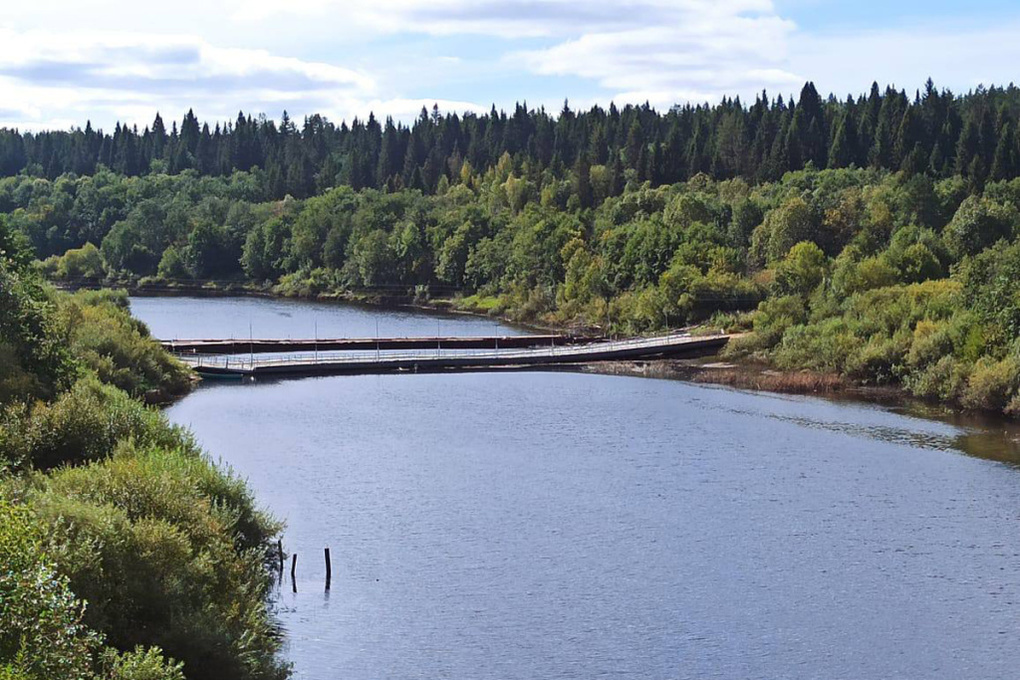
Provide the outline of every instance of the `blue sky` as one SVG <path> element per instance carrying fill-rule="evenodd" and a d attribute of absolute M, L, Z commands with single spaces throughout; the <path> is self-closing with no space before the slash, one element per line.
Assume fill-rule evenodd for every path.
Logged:
<path fill-rule="evenodd" d="M 794 93 L 810 78 L 822 92 L 841 96 L 866 90 L 874 79 L 913 91 L 930 75 L 938 85 L 962 92 L 982 84 L 1006 84 L 1016 79 L 1020 55 L 1020 5 L 1002 0 L 884 0 L 586 0 L 178 0 L 156 14 L 134 0 L 35 0 L 6 7 L 0 21 L 0 125 L 32 129 L 94 125 L 109 128 L 118 120 L 145 126 L 159 110 L 166 119 L 179 119 L 189 107 L 205 120 L 227 120 L 240 109 L 277 118 L 285 108 L 295 119 L 318 111 L 337 121 L 374 113 L 406 120 L 436 101 L 443 110 L 483 110 L 512 107 L 518 100 L 557 111 L 568 98 L 574 107 L 649 102 L 662 109 L 679 102 L 713 102 L 728 94 L 752 99 L 756 92 Z"/>

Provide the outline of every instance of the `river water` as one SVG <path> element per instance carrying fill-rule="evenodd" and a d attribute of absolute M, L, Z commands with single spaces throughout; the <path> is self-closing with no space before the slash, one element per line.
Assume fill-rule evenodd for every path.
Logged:
<path fill-rule="evenodd" d="M 1012 459 L 1015 434 L 1001 426 L 928 420 L 879 406 L 739 391 L 672 381 L 571 373 L 536 372 L 336 377 L 261 383 L 207 384 L 169 410 L 170 419 L 190 427 L 208 451 L 247 478 L 266 507 L 286 522 L 285 549 L 298 553 L 296 591 L 283 583 L 275 600 L 297 679 L 453 678 L 458 679 L 613 678 L 1012 678 L 1020 672 L 1020 523 L 1020 476 L 1011 463 L 966 455 L 976 449 L 989 458 Z M 320 335 L 373 335 L 377 319 L 384 335 L 434 334 L 437 317 L 288 301 L 160 298 L 132 300 L 133 310 L 160 337 L 246 335 L 250 319 L 257 337 L 307 336 L 316 324 Z M 444 317 L 437 320 L 445 335 L 494 332 L 488 320 Z M 333 559 L 332 589 L 325 592 L 322 550 L 329 545 Z"/>

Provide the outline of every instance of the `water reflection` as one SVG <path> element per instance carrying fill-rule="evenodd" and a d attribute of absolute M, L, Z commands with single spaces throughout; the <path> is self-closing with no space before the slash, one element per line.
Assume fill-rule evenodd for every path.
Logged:
<path fill-rule="evenodd" d="M 791 423 L 802 427 L 936 451 L 952 451 L 987 460 L 1020 465 L 1020 424 L 998 416 L 969 413 L 909 398 L 895 399 L 867 400 L 865 395 L 854 397 L 840 394 L 819 396 L 794 395 L 751 391 L 763 400 L 756 409 L 726 408 L 730 413 Z M 705 389 L 741 391 L 733 388 L 706 384 Z M 816 407 L 826 404 L 838 405 L 838 409 L 820 409 Z M 804 405 L 811 405 L 812 415 L 804 415 Z M 852 419 L 841 419 L 834 416 L 852 414 Z"/>

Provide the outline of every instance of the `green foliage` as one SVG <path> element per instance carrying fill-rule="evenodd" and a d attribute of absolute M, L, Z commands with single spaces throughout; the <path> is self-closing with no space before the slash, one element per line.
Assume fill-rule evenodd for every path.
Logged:
<path fill-rule="evenodd" d="M 950 256 L 938 235 L 932 230 L 910 225 L 895 232 L 883 259 L 895 269 L 899 282 L 916 283 L 927 280 L 941 278 L 946 274 L 944 264 L 950 261 Z"/>
<path fill-rule="evenodd" d="M 189 278 L 190 274 L 187 261 L 184 253 L 184 249 L 177 245 L 170 245 L 163 253 L 160 259 L 157 269 L 157 274 L 160 278 L 170 280 L 184 279 Z"/>
<path fill-rule="evenodd" d="M 0 677 L 24 680 L 50 680 L 56 678 L 83 680 L 91 677 L 92 655 L 102 639 L 82 624 L 84 606 L 70 591 L 66 577 L 57 575 L 43 549 L 41 528 L 25 510 L 0 501 Z"/>
<path fill-rule="evenodd" d="M 160 649 L 139 647 L 130 652 L 121 653 L 105 645 L 106 638 L 85 624 L 87 604 L 73 595 L 68 577 L 59 573 L 47 548 L 47 533 L 28 508 L 0 500 L 0 678 L 7 680 L 50 680 L 54 678 L 66 678 L 70 680 L 185 680 L 179 664 L 167 660 Z"/>
<path fill-rule="evenodd" d="M 108 181 L 112 173 L 140 179 L 156 176 L 184 178 L 186 187 L 245 201 L 309 197 L 340 183 L 355 189 L 392 190 L 404 187 L 442 196 L 460 186 L 476 189 L 481 181 L 493 184 L 492 203 L 517 213 L 528 203 L 584 210 L 645 182 L 664 184 L 739 177 L 758 183 L 793 175 L 800 185 L 811 184 L 814 169 L 876 168 L 903 172 L 901 215 L 931 227 L 959 206 L 958 184 L 968 189 L 992 180 L 1005 191 L 1017 170 L 1014 151 L 1019 94 L 1015 86 L 980 88 L 961 97 L 927 82 L 923 95 L 912 99 L 906 91 L 874 86 L 870 93 L 848 101 L 838 96 L 824 100 L 812 82 L 804 85 L 796 101 L 759 97 L 752 103 L 726 98 L 717 106 L 678 106 L 660 114 L 646 105 L 583 111 L 564 109 L 559 117 L 518 104 L 512 112 L 496 111 L 486 115 L 426 112 L 410 125 L 378 122 L 374 117 L 342 126 L 314 114 L 298 126 L 285 115 L 279 122 L 243 114 L 228 125 L 202 125 L 191 111 L 179 123 L 179 134 L 169 134 L 160 116 L 142 131 L 120 124 L 109 135 L 88 128 L 23 134 L 13 129 L 0 132 L 0 174 L 31 176 L 33 183 L 57 184 L 66 198 L 53 206 L 31 205 L 21 217 L 35 245 L 46 255 L 100 240 L 115 223 L 130 231 L 133 209 L 124 205 L 125 192 Z M 38 190 L 39 186 L 0 188 L 0 211 L 6 197 Z M 940 180 L 960 173 L 959 183 L 946 185 L 919 177 L 921 172 Z M 73 227 L 65 232 L 50 229 L 63 221 Z"/>
<path fill-rule="evenodd" d="M 816 234 L 818 226 L 816 216 L 807 202 L 798 196 L 790 199 L 769 214 L 762 226 L 763 232 L 760 238 L 764 240 L 765 255 L 768 262 L 775 262 L 784 258 L 794 245 L 803 241 L 811 241 Z"/>
<path fill-rule="evenodd" d="M 897 271 L 885 258 L 877 257 L 870 257 L 859 260 L 860 252 L 855 246 L 850 246 L 834 261 L 831 284 L 831 292 L 836 299 L 842 301 L 855 294 L 869 290 L 891 286 L 897 284 Z"/>
<path fill-rule="evenodd" d="M 961 399 L 963 405 L 969 408 L 1002 412 L 1015 396 L 1020 385 L 1020 365 L 1014 357 L 1007 357 L 998 362 L 988 358 L 982 358 L 975 365 Z"/>
<path fill-rule="evenodd" d="M 958 278 L 962 282 L 964 303 L 982 319 L 993 327 L 997 338 L 1002 341 L 1020 336 L 1020 289 L 1016 285 L 1020 278 L 1020 243 L 1014 243 L 1006 247 L 987 250 L 965 261 L 960 268 Z"/>
<path fill-rule="evenodd" d="M 108 649 L 105 653 L 102 660 L 103 664 L 102 676 L 111 680 L 186 680 L 182 663 L 168 662 L 160 649 L 154 648 L 147 649 L 139 647 L 130 652 L 118 653 Z"/>
<path fill-rule="evenodd" d="M 104 382 L 117 386 L 135 397 L 149 396 L 154 400 L 165 400 L 170 396 L 184 394 L 190 387 L 190 373 L 185 366 L 168 355 L 150 335 L 145 325 L 130 316 L 126 295 L 122 293 L 100 292 L 81 292 L 59 297 L 54 321 L 64 346 L 74 354 L 78 361 L 92 371 Z"/>
<path fill-rule="evenodd" d="M 775 362 L 779 367 L 792 370 L 804 368 L 840 374 L 844 372 L 847 361 L 861 349 L 862 343 L 854 334 L 845 320 L 838 318 L 831 318 L 816 324 L 790 324 L 783 333 L 780 341 L 773 354 Z"/>
<path fill-rule="evenodd" d="M 910 335 L 907 331 L 899 331 L 890 337 L 874 336 L 867 342 L 848 355 L 842 373 L 848 377 L 863 384 L 873 384 L 882 385 L 895 383 L 901 376 L 904 357 L 909 347 Z"/>
<path fill-rule="evenodd" d="M 753 324 L 755 345 L 759 348 L 766 349 L 773 347 L 781 340 L 788 329 L 804 323 L 807 319 L 807 312 L 803 299 L 799 296 L 787 296 L 776 298 L 771 298 L 761 303 L 754 318 Z"/>
<path fill-rule="evenodd" d="M 269 581 L 264 568 L 269 540 L 278 528 L 252 508 L 247 494 L 237 495 L 238 482 L 220 476 L 208 463 L 193 454 L 158 448 L 142 449 L 122 443 L 115 456 L 104 461 L 33 477 L 25 501 L 38 520 L 48 526 L 47 549 L 75 593 L 90 603 L 83 621 L 105 635 L 110 644 L 123 651 L 156 644 L 182 663 L 187 678 L 280 678 L 284 672 L 275 659 L 278 640 L 264 604 Z"/>
<path fill-rule="evenodd" d="M 52 330 L 52 304 L 48 292 L 28 266 L 28 252 L 22 240 L 10 230 L 5 219 L 0 215 L 0 398 L 7 400 L 50 396 L 68 384 L 75 372 L 70 357 Z"/>
<path fill-rule="evenodd" d="M 64 280 L 89 279 L 102 279 L 106 273 L 105 264 L 99 249 L 90 242 L 77 249 L 70 249 L 60 256 L 55 255 L 49 258 L 43 263 L 45 272 L 54 278 Z"/>
<path fill-rule="evenodd" d="M 1014 235 L 1014 231 L 1020 223 L 1020 214 L 1015 207 L 998 204 L 984 197 L 971 196 L 964 201 L 945 230 L 944 238 L 949 249 L 958 258 L 978 253 L 1002 239 L 1007 239 Z"/>
<path fill-rule="evenodd" d="M 828 262 L 823 251 L 816 244 L 809 242 L 802 242 L 793 246 L 782 261 L 776 266 L 775 283 L 778 291 L 782 294 L 798 294 L 807 295 L 817 287 L 826 276 L 828 269 Z"/>
<path fill-rule="evenodd" d="M 267 605 L 269 543 L 281 527 L 258 509 L 243 481 L 214 467 L 198 450 L 190 435 L 132 397 L 180 392 L 188 386 L 188 373 L 152 340 L 144 326 L 130 317 L 124 293 L 57 294 L 40 284 L 25 253 L 4 221 L 0 221 L 0 424 L 0 678 L 7 680 L 167 680 L 284 678 L 286 670 L 275 657 L 281 641 Z M 175 209 L 159 210 L 166 224 L 175 224 Z M 75 261 L 82 253 L 70 253 L 55 268 Z"/>
<path fill-rule="evenodd" d="M 0 460 L 16 466 L 30 465 L 42 469 L 103 459 L 111 455 L 120 441 L 131 439 L 140 445 L 194 450 L 194 444 L 184 431 L 171 425 L 156 411 L 142 405 L 123 392 L 94 378 L 83 378 L 51 403 L 37 402 L 32 406 L 11 406 L 0 413 Z"/>
<path fill-rule="evenodd" d="M 749 246 L 752 233 L 757 226 L 762 223 L 764 216 L 761 206 L 748 198 L 740 201 L 733 206 L 731 222 L 728 229 L 729 242 L 737 248 L 745 249 Z"/>

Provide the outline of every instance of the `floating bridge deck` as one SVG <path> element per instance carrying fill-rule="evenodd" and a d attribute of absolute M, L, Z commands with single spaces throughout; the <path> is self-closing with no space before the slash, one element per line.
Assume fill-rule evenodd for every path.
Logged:
<path fill-rule="evenodd" d="M 607 340 L 558 345 L 552 338 L 547 345 L 515 346 L 507 347 L 502 343 L 510 338 L 489 339 L 473 347 L 470 342 L 484 339 L 462 339 L 459 347 L 453 338 L 419 338 L 406 340 L 419 344 L 392 349 L 374 340 L 349 342 L 371 342 L 371 351 L 363 347 L 323 350 L 321 345 L 310 351 L 303 347 L 296 355 L 256 356 L 243 341 L 237 344 L 238 353 L 217 355 L 190 353 L 178 354 L 201 375 L 212 378 L 321 376 L 325 375 L 457 371 L 566 366 L 615 361 L 688 357 L 715 353 L 729 341 L 730 335 L 696 336 L 672 334 L 663 336 L 622 340 Z"/>
<path fill-rule="evenodd" d="M 160 340 L 163 347 L 172 353 L 184 355 L 208 354 L 213 355 L 347 351 L 364 350 L 433 350 L 439 348 L 445 350 L 510 349 L 591 344 L 602 339 L 582 336 L 560 335 L 511 335 L 513 336 L 455 337 L 415 337 L 369 338 L 305 339 L 212 339 Z"/>

